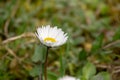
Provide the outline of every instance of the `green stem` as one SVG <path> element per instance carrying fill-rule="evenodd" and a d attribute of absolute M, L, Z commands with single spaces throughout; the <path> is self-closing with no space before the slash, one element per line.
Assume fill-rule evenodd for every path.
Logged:
<path fill-rule="evenodd" d="M 45 80 L 47 80 L 47 65 L 48 55 L 49 47 L 47 47 L 46 58 L 45 57 L 44 69 L 44 76 Z"/>
<path fill-rule="evenodd" d="M 48 58 L 47 60 L 48 56 L 49 47 L 47 47 L 47 50 L 45 56 L 45 62 L 41 64 L 44 66 L 44 76 L 45 80 L 47 80 L 47 62 Z M 38 80 L 43 80 L 43 73 L 39 73 L 41 74 L 39 75 Z"/>

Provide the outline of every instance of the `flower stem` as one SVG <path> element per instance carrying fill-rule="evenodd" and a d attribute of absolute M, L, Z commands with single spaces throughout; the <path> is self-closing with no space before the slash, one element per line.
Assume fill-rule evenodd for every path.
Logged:
<path fill-rule="evenodd" d="M 49 47 L 47 47 L 46 56 L 44 66 L 44 76 L 45 80 L 47 80 L 47 65 L 48 55 Z"/>

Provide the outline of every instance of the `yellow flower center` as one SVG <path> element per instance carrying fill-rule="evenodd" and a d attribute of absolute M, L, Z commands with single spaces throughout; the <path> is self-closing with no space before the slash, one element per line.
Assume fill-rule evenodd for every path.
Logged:
<path fill-rule="evenodd" d="M 55 42 L 57 41 L 55 39 L 50 37 L 47 37 L 43 40 L 46 42 L 48 41 Z"/>

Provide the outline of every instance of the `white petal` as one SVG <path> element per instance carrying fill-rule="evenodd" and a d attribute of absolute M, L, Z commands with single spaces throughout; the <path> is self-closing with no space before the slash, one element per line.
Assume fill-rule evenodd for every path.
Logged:
<path fill-rule="evenodd" d="M 68 76 L 64 76 L 64 77 L 57 79 L 60 80 L 81 80 L 76 78 L 75 77 L 69 76 Z"/>
<path fill-rule="evenodd" d="M 53 27 L 53 28 L 49 26 L 51 25 L 48 25 L 44 27 L 43 25 L 41 28 L 38 28 L 36 33 L 35 33 L 38 38 L 39 38 L 40 42 L 47 46 L 54 47 L 63 45 L 67 40 L 68 36 L 67 37 L 67 33 L 65 33 L 59 28 L 56 27 L 58 26 Z M 56 42 L 48 41 L 44 41 L 45 37 L 46 39 L 48 37 L 52 38 L 56 40 Z"/>

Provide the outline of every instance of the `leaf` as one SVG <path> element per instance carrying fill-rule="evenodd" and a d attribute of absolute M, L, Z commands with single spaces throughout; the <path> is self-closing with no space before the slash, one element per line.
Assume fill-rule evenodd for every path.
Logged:
<path fill-rule="evenodd" d="M 79 54 L 79 60 L 86 60 L 87 56 L 87 54 L 85 50 L 82 50 Z"/>
<path fill-rule="evenodd" d="M 95 52 L 102 47 L 103 40 L 104 36 L 103 35 L 99 35 L 94 42 L 92 46 L 92 52 Z"/>
<path fill-rule="evenodd" d="M 110 74 L 107 72 L 101 72 L 99 73 L 92 78 L 90 79 L 93 80 L 111 80 Z"/>
<path fill-rule="evenodd" d="M 58 77 L 59 76 L 54 73 L 50 71 L 48 71 L 48 80 L 57 80 Z"/>
<path fill-rule="evenodd" d="M 32 61 L 34 62 L 38 62 L 39 61 L 44 62 L 45 58 L 46 51 L 46 47 L 45 46 L 41 46 L 37 45 L 35 47 L 34 55 L 32 57 Z"/>
<path fill-rule="evenodd" d="M 65 72 L 65 61 L 61 53 L 60 56 L 60 77 L 64 76 Z"/>
<path fill-rule="evenodd" d="M 31 71 L 30 69 L 29 74 L 33 77 L 35 77 L 39 75 L 40 74 L 42 74 L 42 65 L 38 66 L 35 66 Z"/>
<path fill-rule="evenodd" d="M 92 63 L 88 62 L 83 68 L 82 70 L 83 76 L 86 80 L 88 80 L 93 76 L 96 74 L 96 68 Z"/>
<path fill-rule="evenodd" d="M 113 37 L 113 41 L 120 39 L 120 28 L 118 28 L 114 36 Z"/>

